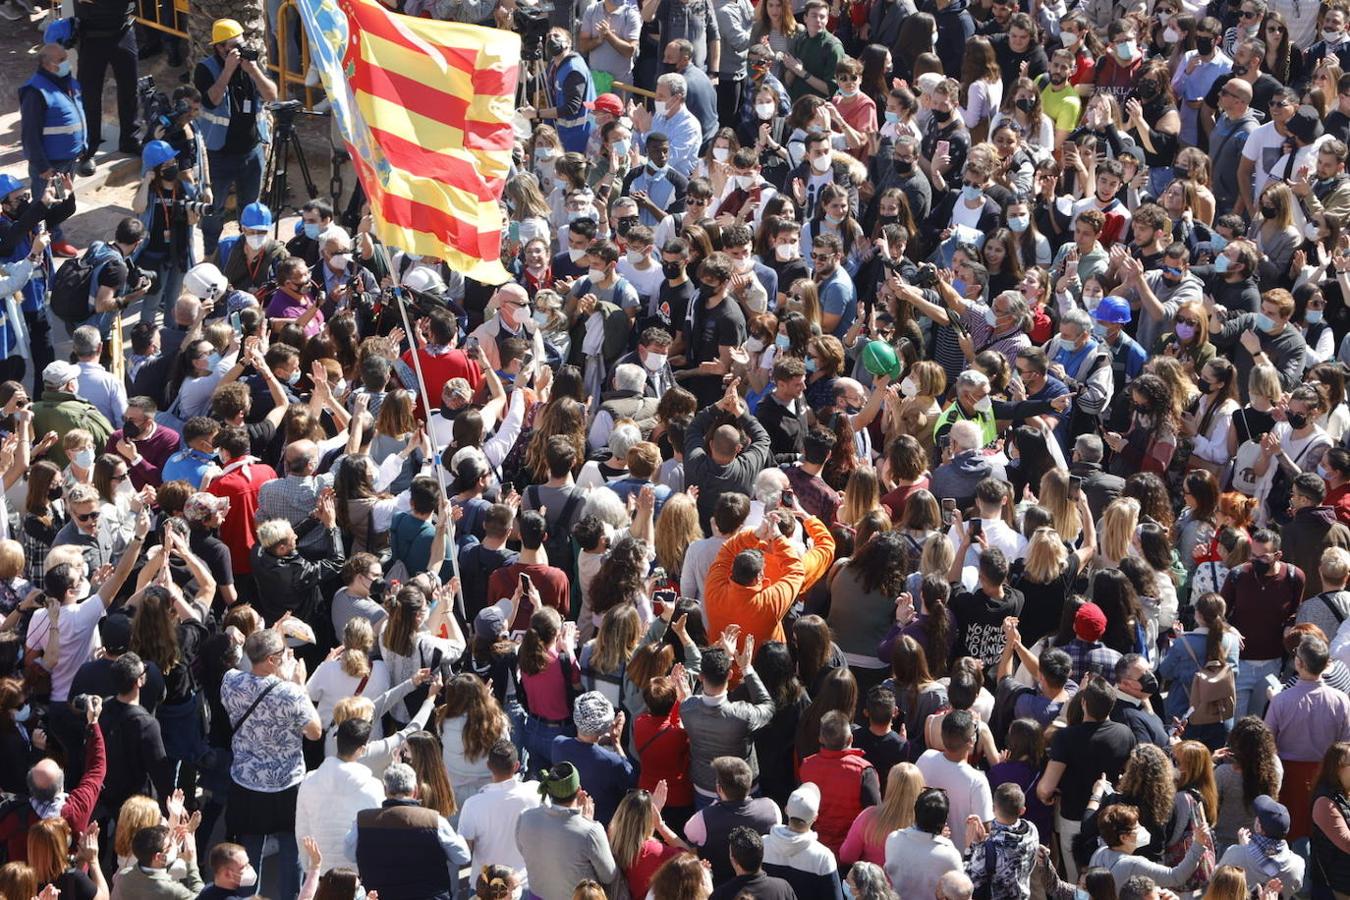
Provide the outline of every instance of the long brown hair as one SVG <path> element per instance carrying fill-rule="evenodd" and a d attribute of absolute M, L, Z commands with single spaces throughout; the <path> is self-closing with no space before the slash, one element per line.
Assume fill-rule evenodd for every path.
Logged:
<path fill-rule="evenodd" d="M 25 862 L 9 862 L 0 868 L 0 896 L 32 898 L 37 896 L 38 890 L 38 882 L 33 868 Z"/>
<path fill-rule="evenodd" d="M 554 398 L 543 406 L 536 418 L 525 454 L 525 467 L 534 477 L 546 480 L 550 477 L 545 452 L 549 438 L 557 435 L 568 438 L 575 453 L 575 466 L 580 467 L 586 460 L 585 408 L 572 397 L 563 396 Z"/>
<path fill-rule="evenodd" d="M 453 816 L 458 809 L 456 799 L 442 757 L 439 743 L 433 735 L 426 731 L 418 731 L 408 736 L 406 746 L 410 764 L 419 779 L 419 797 L 424 807 L 431 809 L 446 817 Z"/>
<path fill-rule="evenodd" d="M 630 658 L 642 637 L 642 624 L 636 608 L 632 603 L 622 603 L 609 609 L 603 616 L 594 642 L 589 662 L 590 668 L 597 672 L 609 674 L 618 672 Z"/>
<path fill-rule="evenodd" d="M 812 686 L 820 672 L 826 668 L 832 652 L 832 633 L 824 618 L 818 615 L 808 614 L 797 620 L 793 627 L 793 636 L 795 640 L 798 676 L 804 685 Z"/>
<path fill-rule="evenodd" d="M 24 504 L 24 512 L 35 516 L 48 523 L 54 513 L 50 493 L 53 484 L 59 484 L 62 472 L 56 465 L 46 460 L 40 460 L 31 464 L 27 473 L 27 492 Z"/>
<path fill-rule="evenodd" d="M 668 859 L 654 874 L 650 883 L 650 891 L 655 900 L 706 900 L 709 894 L 705 880 L 704 869 L 698 858 L 693 853 L 685 852 Z"/>
<path fill-rule="evenodd" d="M 922 687 L 933 682 L 924 648 L 912 636 L 904 635 L 897 642 L 892 653 L 892 672 L 896 689 L 908 691 L 910 695 L 910 708 L 916 707 L 919 692 Z"/>
<path fill-rule="evenodd" d="M 392 653 L 402 656 L 412 656 L 417 645 L 418 619 L 426 604 L 426 597 L 421 589 L 413 585 L 403 585 L 396 594 L 383 631 L 381 642 L 384 647 Z"/>
<path fill-rule="evenodd" d="M 1182 741 L 1174 750 L 1179 774 L 1178 786 L 1182 789 L 1191 790 L 1198 794 L 1208 823 L 1216 823 L 1218 812 L 1218 794 L 1210 751 L 1205 745 L 1197 741 Z"/>
<path fill-rule="evenodd" d="M 1229 627 L 1226 621 L 1226 603 L 1219 594 L 1211 592 L 1203 595 L 1196 600 L 1194 605 L 1197 616 L 1202 618 L 1208 630 L 1206 636 L 1206 661 L 1219 660 L 1224 659 L 1223 640 Z"/>
<path fill-rule="evenodd" d="M 132 625 L 130 648 L 144 660 L 154 662 L 164 674 L 175 668 L 182 660 L 174 614 L 175 599 L 169 588 L 153 583 L 142 591 Z"/>
<path fill-rule="evenodd" d="M 1256 797 L 1263 795 L 1275 796 L 1279 790 L 1281 779 L 1276 759 L 1276 745 L 1273 733 L 1259 716 L 1249 715 L 1238 720 L 1228 736 L 1229 764 L 1235 766 L 1241 773 L 1244 806 L 1249 807 Z M 1350 749 L 1350 744 L 1339 744 L 1344 748 Z M 1339 776 L 1333 769 L 1333 777 Z"/>
<path fill-rule="evenodd" d="M 821 719 L 830 711 L 843 711 L 851 718 L 856 714 L 858 691 L 856 679 L 848 668 L 840 667 L 829 671 L 822 680 L 818 692 L 802 715 L 796 735 L 796 746 L 798 758 L 803 760 L 819 751 L 819 736 Z"/>
<path fill-rule="evenodd" d="M 38 882 L 44 885 L 54 881 L 69 868 L 71 830 L 69 824 L 59 816 L 40 820 L 29 827 L 27 837 L 27 848 L 28 864 L 32 867 Z"/>
<path fill-rule="evenodd" d="M 561 631 L 561 618 L 557 611 L 549 607 L 542 607 L 534 612 L 530 618 L 529 627 L 524 635 L 518 655 L 518 663 L 522 674 L 537 675 L 544 671 L 552 661 L 549 652 Z"/>
<path fill-rule="evenodd" d="M 1138 745 L 1132 752 L 1122 774 L 1118 787 L 1119 793 L 1131 799 L 1139 808 L 1141 817 L 1151 825 L 1163 824 L 1169 820 L 1175 801 L 1176 787 L 1171 762 L 1161 749 L 1151 744 Z"/>
<path fill-rule="evenodd" d="M 504 715 L 494 695 L 480 678 L 470 673 L 462 673 L 451 678 L 444 688 L 445 703 L 437 710 L 435 722 L 438 730 L 442 729 L 446 720 L 461 716 L 465 717 L 463 732 L 464 757 L 470 762 L 485 759 L 495 743 L 507 735 L 508 729 L 504 725 Z"/>

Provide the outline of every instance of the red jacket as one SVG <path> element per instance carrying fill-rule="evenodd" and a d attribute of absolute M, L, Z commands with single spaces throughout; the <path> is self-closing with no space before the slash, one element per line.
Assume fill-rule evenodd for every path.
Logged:
<path fill-rule="evenodd" d="M 247 464 L 233 469 L 211 481 L 204 491 L 229 499 L 230 505 L 219 531 L 219 538 L 230 548 L 232 569 L 236 575 L 251 575 L 251 550 L 257 542 L 256 518 L 259 492 L 262 485 L 278 476 L 273 468 L 255 460 Z"/>
<path fill-rule="evenodd" d="M 822 748 L 818 753 L 808 757 L 800 766 L 800 780 L 817 784 L 821 794 L 820 810 L 814 826 L 820 841 L 837 856 L 854 820 L 866 805 L 863 801 L 864 781 L 870 769 L 872 773 L 872 791 L 877 792 L 875 768 L 866 759 L 861 749 L 830 750 Z M 876 796 L 871 803 L 879 802 Z"/>
<path fill-rule="evenodd" d="M 690 760 L 690 745 L 689 738 L 680 721 L 680 708 L 677 702 L 666 717 L 658 717 L 648 711 L 639 715 L 633 725 L 632 746 L 640 764 L 638 787 L 653 792 L 660 780 L 665 780 L 668 788 L 668 805 L 675 808 L 692 806 L 694 799 L 692 783 L 689 776 Z"/>
<path fill-rule="evenodd" d="M 87 728 L 85 770 L 80 782 L 68 795 L 61 811 L 61 817 L 69 824 L 73 839 L 78 839 L 88 827 L 97 801 L 102 789 L 107 769 L 104 739 L 98 724 Z M 39 817 L 27 797 L 19 797 L 10 803 L 0 821 L 0 841 L 6 848 L 9 862 L 27 862 L 27 836 L 30 825 L 38 821 Z"/>
<path fill-rule="evenodd" d="M 1335 511 L 1337 519 L 1343 524 L 1350 526 L 1350 481 L 1340 487 L 1330 489 L 1327 493 L 1323 502 L 1327 506 L 1332 507 Z"/>

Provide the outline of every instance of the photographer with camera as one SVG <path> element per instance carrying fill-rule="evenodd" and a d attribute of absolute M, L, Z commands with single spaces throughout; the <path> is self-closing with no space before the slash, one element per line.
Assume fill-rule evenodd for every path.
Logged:
<path fill-rule="evenodd" d="M 325 295 L 324 312 L 329 319 L 339 311 L 350 309 L 355 312 L 360 322 L 369 326 L 371 313 L 379 294 L 379 287 L 373 274 L 358 263 L 353 256 L 353 242 L 346 230 L 335 224 L 321 233 L 319 240 L 319 281 Z"/>
<path fill-rule="evenodd" d="M 206 148 L 210 177 L 209 187 L 213 202 L 212 213 L 203 221 L 204 252 L 208 256 L 215 252 L 224 224 L 224 207 L 231 188 L 235 189 L 237 208 L 242 209 L 259 200 L 265 162 L 265 146 L 271 136 L 261 104 L 277 100 L 277 86 L 259 65 L 257 49 L 244 47 L 242 26 L 234 19 L 218 19 L 212 25 L 212 53 L 197 65 L 192 82 L 202 96 L 203 106 L 200 117 L 200 136 Z"/>
<path fill-rule="evenodd" d="M 34 390 L 38 390 L 39 373 L 54 357 L 48 318 L 45 313 L 48 296 L 48 281 L 54 269 L 50 244 L 52 231 L 75 211 L 75 201 L 68 174 L 51 181 L 41 196 L 35 198 L 28 186 L 12 175 L 0 175 L 0 265 L 7 266 L 12 275 L 25 260 L 34 260 L 30 274 L 20 290 L 19 307 L 28 333 L 29 355 L 34 374 Z M 7 353 L 3 371 L 5 380 L 22 378 L 24 358 L 6 347 Z M 56 199 L 56 187 L 59 182 L 67 190 L 66 197 L 59 203 Z"/>
<path fill-rule="evenodd" d="M 167 320 L 182 288 L 184 274 L 195 263 L 193 233 L 204 204 L 200 203 L 200 189 L 189 173 L 180 169 L 177 154 L 172 146 L 160 139 L 147 143 L 142 155 L 145 171 L 132 202 L 132 208 L 146 229 L 146 240 L 136 260 L 143 269 L 157 273 L 156 285 L 143 311 L 149 317 L 153 317 L 153 297 L 158 296 L 163 317 Z"/>
<path fill-rule="evenodd" d="M 585 59 L 573 51 L 571 35 L 567 29 L 556 27 L 549 30 L 544 46 L 545 54 L 549 60 L 548 79 L 554 102 L 553 107 L 537 110 L 527 105 L 520 108 L 519 113 L 527 119 L 538 121 L 553 119 L 565 152 L 585 153 L 594 123 L 587 106 L 596 100 L 595 88 L 589 67 Z"/>
<path fill-rule="evenodd" d="M 198 186 L 209 186 L 209 167 L 204 146 L 196 122 L 202 108 L 202 94 L 192 85 L 184 84 L 175 89 L 170 98 L 161 93 L 157 93 L 158 114 L 150 122 L 150 139 L 166 141 L 174 150 L 181 170 L 190 173 Z M 210 201 L 210 190 L 202 190 L 204 200 Z"/>

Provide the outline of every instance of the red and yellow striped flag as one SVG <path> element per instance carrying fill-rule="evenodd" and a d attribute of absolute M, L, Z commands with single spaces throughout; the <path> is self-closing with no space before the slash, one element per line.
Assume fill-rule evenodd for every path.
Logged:
<path fill-rule="evenodd" d="M 414 254 L 444 258 L 452 269 L 482 282 L 497 284 L 509 278 L 499 259 L 503 218 L 498 203 L 510 163 L 514 137 L 511 124 L 520 62 L 520 39 L 514 32 L 405 16 L 391 12 L 375 0 L 298 0 L 314 60 L 360 180 L 371 203 L 378 237 L 388 245 Z"/>

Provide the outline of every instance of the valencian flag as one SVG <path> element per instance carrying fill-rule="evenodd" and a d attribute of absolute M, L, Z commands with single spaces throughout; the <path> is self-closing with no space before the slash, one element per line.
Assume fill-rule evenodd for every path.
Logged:
<path fill-rule="evenodd" d="M 510 31 L 409 17 L 391 12 L 374 0 L 297 0 L 309 40 L 310 57 L 321 76 L 334 115 L 371 206 L 377 235 L 387 244 L 414 254 L 444 258 L 452 269 L 487 284 L 499 284 L 509 278 L 499 259 L 503 218 L 498 202 L 509 167 L 513 142 L 512 120 L 521 53 L 519 36 Z"/>

